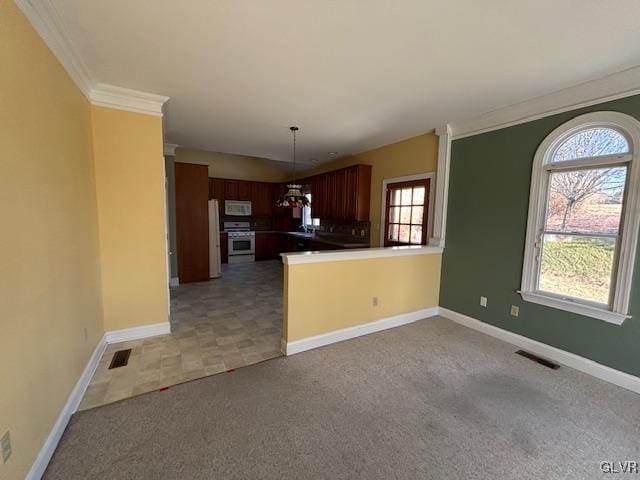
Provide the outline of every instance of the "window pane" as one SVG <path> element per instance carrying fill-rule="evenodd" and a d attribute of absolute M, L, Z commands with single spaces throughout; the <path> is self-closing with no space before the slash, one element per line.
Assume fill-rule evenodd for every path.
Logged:
<path fill-rule="evenodd" d="M 413 204 L 416 205 L 422 205 L 424 204 L 425 192 L 425 187 L 415 187 L 413 190 Z"/>
<path fill-rule="evenodd" d="M 565 140 L 556 150 L 553 155 L 552 162 L 558 162 L 582 158 L 627 153 L 630 151 L 629 145 L 626 139 L 622 134 L 615 130 L 607 128 L 591 128 L 577 133 Z"/>
<path fill-rule="evenodd" d="M 408 225 L 400 225 L 399 241 L 403 243 L 409 243 L 410 237 L 410 226 Z"/>
<path fill-rule="evenodd" d="M 401 190 L 397 189 L 393 189 L 391 192 L 391 205 L 400 205 L 401 203 Z"/>
<path fill-rule="evenodd" d="M 596 238 L 546 234 L 543 240 L 543 247 L 539 285 L 539 290 L 556 294 L 605 304 L 609 304 L 609 295 L 612 279 L 615 244 L 616 238 Z"/>
<path fill-rule="evenodd" d="M 619 229 L 627 170 L 626 166 L 606 168 L 586 169 L 563 172 L 554 172 L 550 174 L 550 186 L 545 230 L 563 232 L 596 233 L 604 233 L 617 234 Z"/>
<path fill-rule="evenodd" d="M 402 197 L 401 202 L 402 200 L 402 205 L 411 205 L 412 195 L 412 189 L 410 188 L 405 188 L 407 189 L 402 189 Z"/>
<path fill-rule="evenodd" d="M 389 234 L 388 239 L 394 241 L 398 241 L 399 229 L 399 225 L 395 224 L 390 224 L 389 227 Z"/>
<path fill-rule="evenodd" d="M 392 223 L 399 223 L 400 209 L 400 207 L 391 207 L 389 210 L 390 214 L 389 215 L 389 222 Z"/>
<path fill-rule="evenodd" d="M 423 215 L 424 207 L 412 207 L 412 216 L 411 223 L 413 224 L 417 224 L 421 225 L 423 222 Z"/>
<path fill-rule="evenodd" d="M 403 223 L 411 223 L 411 207 L 401 207 L 400 222 Z"/>
<path fill-rule="evenodd" d="M 421 244 L 422 242 L 422 226 L 415 226 L 415 225 L 411 227 L 411 231 L 410 240 L 412 244 Z"/>

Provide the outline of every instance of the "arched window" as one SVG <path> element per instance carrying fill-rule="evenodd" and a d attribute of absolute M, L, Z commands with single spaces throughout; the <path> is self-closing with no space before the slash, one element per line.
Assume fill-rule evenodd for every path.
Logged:
<path fill-rule="evenodd" d="M 558 127 L 542 142 L 535 156 L 533 166 L 521 293 L 525 300 L 620 324 L 628 317 L 628 308 L 640 219 L 640 167 L 638 157 L 640 150 L 640 123 L 631 116 L 615 112 L 597 112 L 580 116 Z"/>

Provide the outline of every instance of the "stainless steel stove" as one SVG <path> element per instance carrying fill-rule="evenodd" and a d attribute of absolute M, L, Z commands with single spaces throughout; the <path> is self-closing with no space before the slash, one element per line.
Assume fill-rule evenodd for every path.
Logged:
<path fill-rule="evenodd" d="M 251 227 L 250 222 L 223 222 L 224 231 L 228 233 L 228 260 L 230 264 L 235 263 L 246 263 L 255 261 L 255 232 L 250 230 Z"/>

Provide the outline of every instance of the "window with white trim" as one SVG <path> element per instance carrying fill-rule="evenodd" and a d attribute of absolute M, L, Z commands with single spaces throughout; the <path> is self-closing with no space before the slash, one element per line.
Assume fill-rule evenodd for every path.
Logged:
<path fill-rule="evenodd" d="M 615 112 L 597 112 L 580 116 L 558 127 L 542 143 L 537 151 L 533 166 L 521 294 L 525 300 L 620 324 L 627 318 L 632 276 L 638 235 L 640 208 L 639 182 L 640 168 L 637 158 L 640 142 L 640 123 L 631 116 Z"/>

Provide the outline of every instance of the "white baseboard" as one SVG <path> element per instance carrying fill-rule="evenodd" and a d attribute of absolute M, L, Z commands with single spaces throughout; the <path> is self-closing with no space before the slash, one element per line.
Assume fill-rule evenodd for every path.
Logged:
<path fill-rule="evenodd" d="M 591 360 L 526 337 L 516 334 L 454 311 L 440 307 L 440 315 L 455 322 L 517 346 L 530 352 L 608 382 L 640 394 L 640 378 L 603 365 Z"/>
<path fill-rule="evenodd" d="M 163 322 L 161 323 L 153 324 L 125 329 L 119 330 L 109 331 L 105 333 L 106 340 L 109 344 L 114 343 L 135 340 L 160 335 L 170 334 L 170 322 Z"/>
<path fill-rule="evenodd" d="M 62 410 L 30 470 L 26 477 L 27 480 L 39 480 L 44 473 L 49 462 L 72 415 L 77 409 L 94 374 L 100 360 L 108 344 L 166 334 L 170 333 L 170 322 L 161 323 L 126 329 L 106 332 L 100 340 Z"/>
<path fill-rule="evenodd" d="M 177 277 L 171 277 L 169 282 L 169 286 L 172 287 L 178 287 L 179 285 L 179 278 Z"/>
<path fill-rule="evenodd" d="M 376 321 L 331 332 L 290 342 L 283 344 L 283 352 L 287 355 L 291 355 L 346 340 L 395 327 L 415 322 L 419 320 L 437 315 L 439 310 L 438 307 L 433 307 L 391 317 L 384 318 Z"/>
<path fill-rule="evenodd" d="M 53 427 L 43 445 L 36 459 L 26 477 L 27 480 L 38 480 L 42 477 L 72 415 L 77 409 L 94 374 L 100 360 L 107 346 L 106 334 L 99 341 L 84 370 L 68 398 Z"/>

